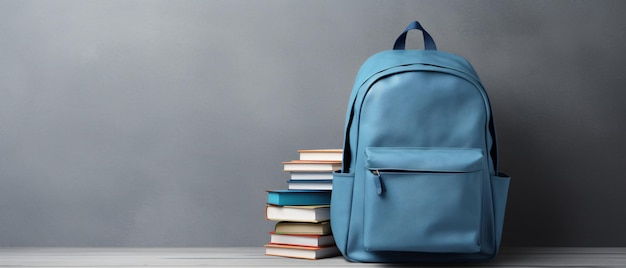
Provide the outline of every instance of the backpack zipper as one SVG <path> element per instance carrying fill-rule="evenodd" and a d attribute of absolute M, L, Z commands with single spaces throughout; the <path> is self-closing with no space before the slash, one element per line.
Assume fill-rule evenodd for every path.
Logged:
<path fill-rule="evenodd" d="M 463 171 L 432 171 L 414 170 L 392 169 L 370 169 L 370 172 L 374 175 L 375 175 L 374 179 L 374 183 L 377 195 L 381 195 L 385 192 L 385 188 L 382 179 L 382 172 L 392 173 L 397 172 L 403 172 L 426 173 L 459 173 L 457 174 L 463 173 L 467 173 Z"/>
<path fill-rule="evenodd" d="M 377 195 L 382 195 L 382 194 L 384 191 L 384 187 L 382 183 L 381 176 L 379 170 L 371 170 L 371 171 L 376 177 L 374 178 L 374 182 L 376 190 Z"/>

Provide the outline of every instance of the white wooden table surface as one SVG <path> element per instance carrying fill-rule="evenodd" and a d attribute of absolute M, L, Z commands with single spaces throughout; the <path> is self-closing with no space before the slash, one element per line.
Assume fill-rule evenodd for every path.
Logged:
<path fill-rule="evenodd" d="M 157 267 L 161 268 L 176 267 L 396 267 L 412 267 L 418 265 L 395 265 L 352 263 L 346 261 L 340 257 L 318 260 L 305 260 L 265 256 L 263 247 L 236 247 L 234 248 L 0 248 L 0 267 Z M 626 248 L 503 248 L 497 258 L 487 263 L 451 266 L 454 267 L 594 267 L 626 267 Z M 447 265 L 434 267 L 452 267 Z"/>

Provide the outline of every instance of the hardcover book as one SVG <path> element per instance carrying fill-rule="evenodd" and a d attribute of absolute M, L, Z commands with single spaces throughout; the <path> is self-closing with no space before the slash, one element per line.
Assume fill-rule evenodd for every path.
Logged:
<path fill-rule="evenodd" d="M 288 183 L 288 189 L 293 190 L 332 190 L 332 180 L 289 180 Z"/>
<path fill-rule="evenodd" d="M 273 190 L 268 192 L 268 203 L 273 205 L 286 206 L 309 205 L 330 205 L 331 191 L 313 190 Z"/>
<path fill-rule="evenodd" d="M 332 180 L 333 178 L 333 173 L 331 172 L 300 172 L 296 171 L 294 172 L 290 172 L 290 179 L 293 180 Z"/>
<path fill-rule="evenodd" d="M 331 227 L 329 221 L 317 222 L 318 223 L 306 222 L 294 222 L 283 221 L 276 223 L 274 232 L 277 234 L 297 234 L 320 235 L 326 235 L 331 234 Z"/>
<path fill-rule="evenodd" d="M 323 171 L 330 172 L 341 169 L 341 161 L 333 161 L 311 160 L 294 160 L 287 162 L 283 162 L 284 167 L 284 171 Z"/>
<path fill-rule="evenodd" d="M 266 205 L 266 219 L 276 221 L 283 221 L 306 222 L 317 222 L 326 221 L 330 219 L 330 205 L 304 206 L 284 206 Z"/>
<path fill-rule="evenodd" d="M 278 234 L 270 231 L 270 243 L 275 244 L 297 245 L 301 246 L 318 247 L 331 246 L 335 244 L 334 239 L 332 235 L 313 235 L 291 234 Z"/>
<path fill-rule="evenodd" d="M 343 156 L 343 149 L 314 149 L 312 150 L 298 150 L 299 154 L 299 160 L 326 160 L 341 161 Z"/>
<path fill-rule="evenodd" d="M 339 256 L 340 252 L 336 246 L 320 247 L 313 247 L 297 246 L 287 245 L 269 244 L 265 244 L 266 251 L 266 255 L 298 258 L 309 259 L 318 259 Z"/>

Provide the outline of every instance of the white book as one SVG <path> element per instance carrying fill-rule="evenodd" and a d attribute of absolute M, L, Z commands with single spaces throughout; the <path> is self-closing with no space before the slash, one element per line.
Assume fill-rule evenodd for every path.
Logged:
<path fill-rule="evenodd" d="M 341 169 L 341 161 L 314 160 L 293 160 L 288 162 L 283 162 L 284 167 L 284 171 L 307 171 L 311 172 L 322 171 L 330 172 Z"/>
<path fill-rule="evenodd" d="M 332 180 L 333 178 L 333 173 L 331 172 L 290 172 L 290 176 L 291 180 Z"/>
<path fill-rule="evenodd" d="M 342 149 L 314 149 L 312 150 L 298 150 L 299 154 L 299 160 L 326 160 L 341 161 L 343 157 Z"/>
<path fill-rule="evenodd" d="M 281 244 L 294 245 L 315 247 L 319 247 L 330 246 L 335 244 L 334 237 L 331 235 L 314 235 L 292 234 L 277 234 L 273 232 L 270 232 L 270 243 L 275 244 Z"/>
<path fill-rule="evenodd" d="M 266 255 L 287 257 L 309 259 L 318 259 L 339 256 L 340 252 L 336 246 L 322 247 L 313 247 L 293 246 L 289 245 L 265 244 L 266 251 Z"/>
<path fill-rule="evenodd" d="M 332 180 L 289 180 L 288 183 L 288 189 L 291 190 L 332 190 Z"/>
<path fill-rule="evenodd" d="M 304 206 L 282 206 L 266 205 L 266 220 L 279 221 L 306 222 L 317 222 L 326 221 L 330 219 L 330 205 Z"/>

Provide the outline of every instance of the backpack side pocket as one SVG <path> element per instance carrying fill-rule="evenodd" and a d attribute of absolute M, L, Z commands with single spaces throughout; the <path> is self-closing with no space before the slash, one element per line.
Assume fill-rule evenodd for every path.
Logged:
<path fill-rule="evenodd" d="M 352 198 L 354 179 L 354 173 L 341 173 L 341 171 L 335 171 L 333 174 L 333 188 L 331 196 L 331 207 L 330 212 L 331 216 L 331 227 L 336 244 L 340 250 L 345 256 L 349 224 L 350 222 L 352 202 Z"/>
<path fill-rule="evenodd" d="M 495 225 L 496 245 L 496 249 L 499 248 L 501 240 L 504 221 L 505 212 L 509 186 L 511 177 L 503 173 L 500 173 L 496 176 L 491 176 L 492 193 L 494 210 Z"/>

